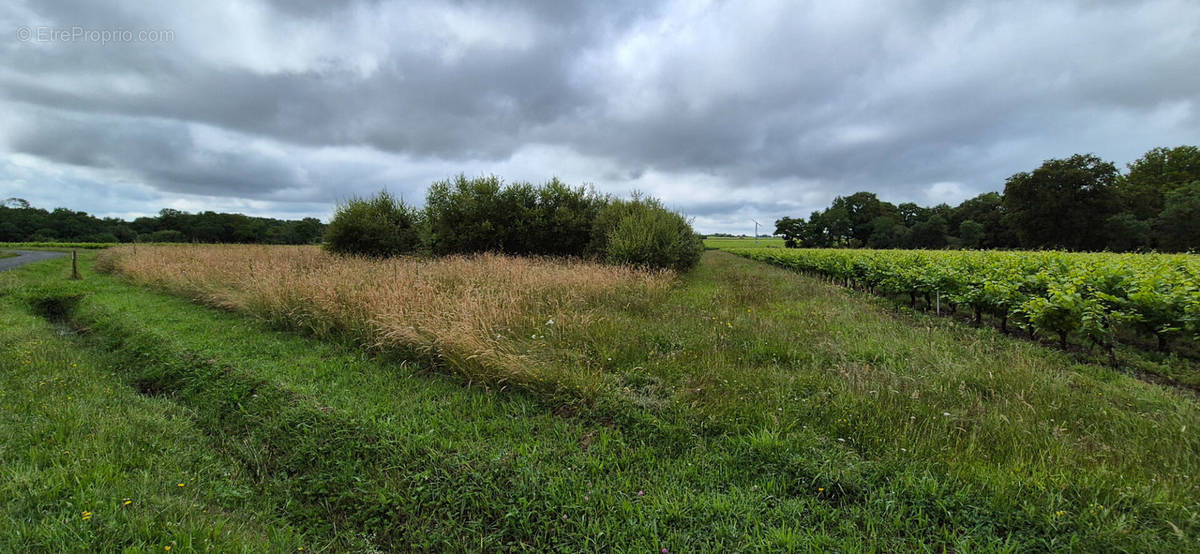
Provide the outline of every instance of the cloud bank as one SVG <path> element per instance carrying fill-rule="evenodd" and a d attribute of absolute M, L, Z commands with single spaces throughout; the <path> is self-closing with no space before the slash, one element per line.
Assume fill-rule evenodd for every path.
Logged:
<path fill-rule="evenodd" d="M 100 215 L 135 216 L 168 207 L 192 211 L 210 209 L 283 217 L 328 216 L 336 200 L 385 188 L 419 204 L 429 183 L 461 172 L 535 181 L 556 177 L 618 194 L 644 190 L 692 216 L 701 232 L 747 232 L 759 221 L 807 214 L 842 194 L 868 189 L 893 202 L 952 203 L 1002 186 L 1004 178 L 1051 158 L 1089 151 L 1121 164 L 1152 147 L 1200 143 L 1200 4 L 1191 1 L 1105 2 L 762 2 L 326 2 L 79 2 L 38 0 L 0 6 L 0 153 L 0 197 L 21 196 L 42 207 L 63 206 Z M 134 40 L 94 41 L 78 31 L 129 31 Z"/>

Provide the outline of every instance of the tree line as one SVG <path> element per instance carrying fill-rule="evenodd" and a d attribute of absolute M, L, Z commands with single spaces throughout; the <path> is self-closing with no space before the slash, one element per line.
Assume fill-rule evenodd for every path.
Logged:
<path fill-rule="evenodd" d="M 963 248 L 976 249 L 1016 248 L 1085 251 L 1161 251 L 1176 252 L 1200 250 L 1200 148 L 1185 145 L 1174 148 L 1157 147 L 1128 165 L 1123 174 L 1116 165 L 1091 154 L 1077 154 L 1064 159 L 1050 159 L 1032 171 L 1016 173 L 1006 180 L 1003 192 L 987 192 L 952 207 L 944 203 L 928 208 L 910 202 L 896 205 L 878 199 L 874 193 L 862 192 L 836 198 L 828 209 L 813 212 L 808 219 L 784 217 L 776 221 L 776 234 L 784 237 L 788 247 L 910 248 L 915 249 Z"/>
<path fill-rule="evenodd" d="M 172 209 L 163 209 L 154 217 L 140 217 L 128 222 L 118 218 L 98 218 L 85 212 L 59 208 L 50 211 L 33 207 L 24 199 L 10 198 L 0 205 L 0 242 L 95 242 L 99 243 L 142 242 L 254 243 L 261 244 L 308 244 L 320 242 L 326 226 L 314 217 L 300 220 L 283 220 L 230 213 L 203 212 L 194 214 Z"/>

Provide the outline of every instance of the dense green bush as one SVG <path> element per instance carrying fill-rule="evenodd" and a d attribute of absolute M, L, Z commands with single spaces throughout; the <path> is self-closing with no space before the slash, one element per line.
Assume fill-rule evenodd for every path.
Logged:
<path fill-rule="evenodd" d="M 369 199 L 353 198 L 339 205 L 325 232 L 325 248 L 331 252 L 377 256 L 391 256 L 415 252 L 420 248 L 419 213 L 409 207 L 386 191 L 382 191 Z"/>
<path fill-rule="evenodd" d="M 374 255 L 392 255 L 421 249 L 436 255 L 446 255 L 494 252 L 507 254 L 591 257 L 608 262 L 685 271 L 697 264 L 704 246 L 685 217 L 664 207 L 658 200 L 637 195 L 631 200 L 616 200 L 584 187 L 572 187 L 554 179 L 542 185 L 523 183 L 506 184 L 495 175 L 471 178 L 462 175 L 434 183 L 428 190 L 425 209 L 418 214 L 384 192 L 369 200 L 353 200 L 339 207 L 326 232 L 326 246 L 330 251 Z"/>
<path fill-rule="evenodd" d="M 521 255 L 582 255 L 591 241 L 592 223 L 605 199 L 583 187 L 571 187 L 555 179 L 541 186 L 522 183 L 506 185 L 496 176 L 469 178 L 461 175 L 451 180 L 434 183 L 428 191 L 425 211 L 430 227 L 430 247 L 434 254 L 441 255 L 490 251 Z"/>
<path fill-rule="evenodd" d="M 704 250 L 703 241 L 694 231 L 685 216 L 664 207 L 657 199 L 636 196 L 631 200 L 612 200 L 598 213 L 593 229 L 592 252 L 609 262 L 655 268 L 665 268 L 686 272 L 697 264 Z"/>
<path fill-rule="evenodd" d="M 435 255 L 501 250 L 502 239 L 510 232 L 506 228 L 512 217 L 500 198 L 502 184 L 499 178 L 493 176 L 468 179 L 462 174 L 454 179 L 434 183 L 427 192 L 425 214 L 430 226 L 430 248 Z"/>
<path fill-rule="evenodd" d="M 535 236 L 538 253 L 552 255 L 583 255 L 592 241 L 593 224 L 599 212 L 606 202 L 605 198 L 583 187 L 570 187 L 555 178 L 545 185 L 537 189 L 538 199 L 538 224 Z"/>

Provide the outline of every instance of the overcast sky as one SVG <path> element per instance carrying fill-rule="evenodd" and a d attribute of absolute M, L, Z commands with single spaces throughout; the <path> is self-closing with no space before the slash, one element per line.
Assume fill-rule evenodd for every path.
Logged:
<path fill-rule="evenodd" d="M 644 190 L 689 215 L 700 232 L 746 232 L 783 216 L 806 216 L 838 196 L 868 189 L 893 202 L 955 203 L 982 192 L 1001 189 L 1007 175 L 1036 167 L 1044 159 L 1091 151 L 1122 166 L 1153 147 L 1200 143 L 1200 1 L 1089 1 L 760 2 L 542 1 L 451 2 L 257 1 L 5 1 L 0 11 L 0 197 L 20 196 L 45 209 L 60 206 L 104 216 L 134 217 L 164 209 L 232 211 L 285 218 L 328 217 L 337 200 L 386 188 L 419 205 L 430 182 L 460 173 L 538 182 L 554 177 L 618 194 Z"/>

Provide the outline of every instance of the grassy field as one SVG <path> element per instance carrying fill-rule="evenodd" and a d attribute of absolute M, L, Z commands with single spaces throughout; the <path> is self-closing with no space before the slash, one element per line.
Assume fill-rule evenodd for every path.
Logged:
<path fill-rule="evenodd" d="M 709 249 L 716 249 L 720 250 L 748 248 L 784 248 L 784 239 L 780 238 L 760 238 L 756 239 L 747 237 L 746 238 L 728 237 L 711 237 L 704 240 L 705 247 Z"/>
<path fill-rule="evenodd" d="M 310 542 L 278 516 L 286 507 L 252 493 L 252 479 L 239 464 L 209 448 L 209 440 L 193 422 L 193 412 L 167 398 L 143 395 L 120 379 L 118 356 L 81 347 L 47 319 L 33 315 L 16 279 L 0 274 L 4 294 L 0 298 L 0 419 L 0 552 L 164 551 L 295 552 Z"/>
<path fill-rule="evenodd" d="M 234 550 L 245 544 L 320 550 L 565 550 L 569 551 L 1058 550 L 1188 551 L 1197 548 L 1200 451 L 1196 398 L 996 332 L 900 309 L 868 296 L 721 252 L 708 252 L 699 268 L 686 276 L 610 275 L 576 295 L 554 286 L 556 263 L 520 269 L 543 276 L 501 279 L 513 304 L 490 304 L 501 292 L 424 266 L 409 268 L 447 281 L 427 293 L 472 300 L 440 307 L 493 306 L 450 321 L 473 322 L 467 331 L 493 338 L 507 355 L 493 359 L 460 349 L 459 339 L 431 331 L 442 320 L 413 318 L 409 335 L 380 333 L 400 320 L 352 308 L 364 288 L 413 284 L 397 265 L 360 278 L 316 304 L 319 287 L 292 286 L 293 296 L 271 292 L 319 273 L 284 266 L 239 257 L 253 248 L 224 250 L 248 276 L 240 280 L 212 279 L 203 252 L 178 247 L 154 252 L 153 260 L 109 250 L 111 276 L 94 272 L 91 252 L 82 256 L 85 280 L 67 281 L 68 262 L 53 259 L 0 275 L 5 328 L 6 379 L 51 380 L 73 360 L 98 384 L 53 397 L 26 391 L 24 403 L 4 402 L 1 433 L 41 438 L 45 445 L 4 450 L 5 466 L 27 466 L 24 474 L 3 473 L 4 500 L 4 537 L 23 537 L 18 549 L 100 550 L 114 544 L 165 544 L 171 532 L 216 533 Z M 204 472 L 206 486 L 166 488 L 152 502 L 168 504 L 179 494 L 203 508 L 181 529 L 166 524 L 176 513 L 140 526 L 86 527 L 82 511 L 99 520 L 106 495 L 122 500 L 112 466 L 153 473 Z M 72 469 L 76 478 L 101 484 L 72 491 L 58 511 L 21 501 L 28 496 L 61 499 L 54 466 L 41 462 L 72 438 L 81 436 L 106 452 Z M 126 411 L 174 423 L 147 426 L 140 439 L 162 441 L 157 454 L 198 468 L 173 470 L 146 454 L 134 455 L 92 421 L 120 427 Z M 38 372 L 14 371 L 25 352 L 47 352 Z M 489 313 L 497 306 L 519 306 L 521 326 Z M 553 292 L 545 302 L 524 300 L 532 281 Z M 53 434 L 26 430 L 33 419 L 54 421 Z M 482 260 L 481 267 L 513 269 L 501 260 Z M 327 275 L 355 276 L 366 271 L 357 266 Z M 51 413 L 29 416 L 38 401 Z"/>
<path fill-rule="evenodd" d="M 216 307 L 240 311 L 323 338 L 345 338 L 370 349 L 399 352 L 422 359 L 477 382 L 543 389 L 548 393 L 576 391 L 574 395 L 589 398 L 597 392 L 603 372 L 593 359 L 577 367 L 532 362 L 554 337 L 572 334 L 610 311 L 660 303 L 672 284 L 671 275 L 586 262 L 490 255 L 422 260 L 400 258 L 383 261 L 359 258 L 343 258 L 313 247 L 227 246 L 145 246 L 136 250 L 125 246 L 99 255 L 102 269 L 119 273 L 132 282 L 173 292 Z"/>

